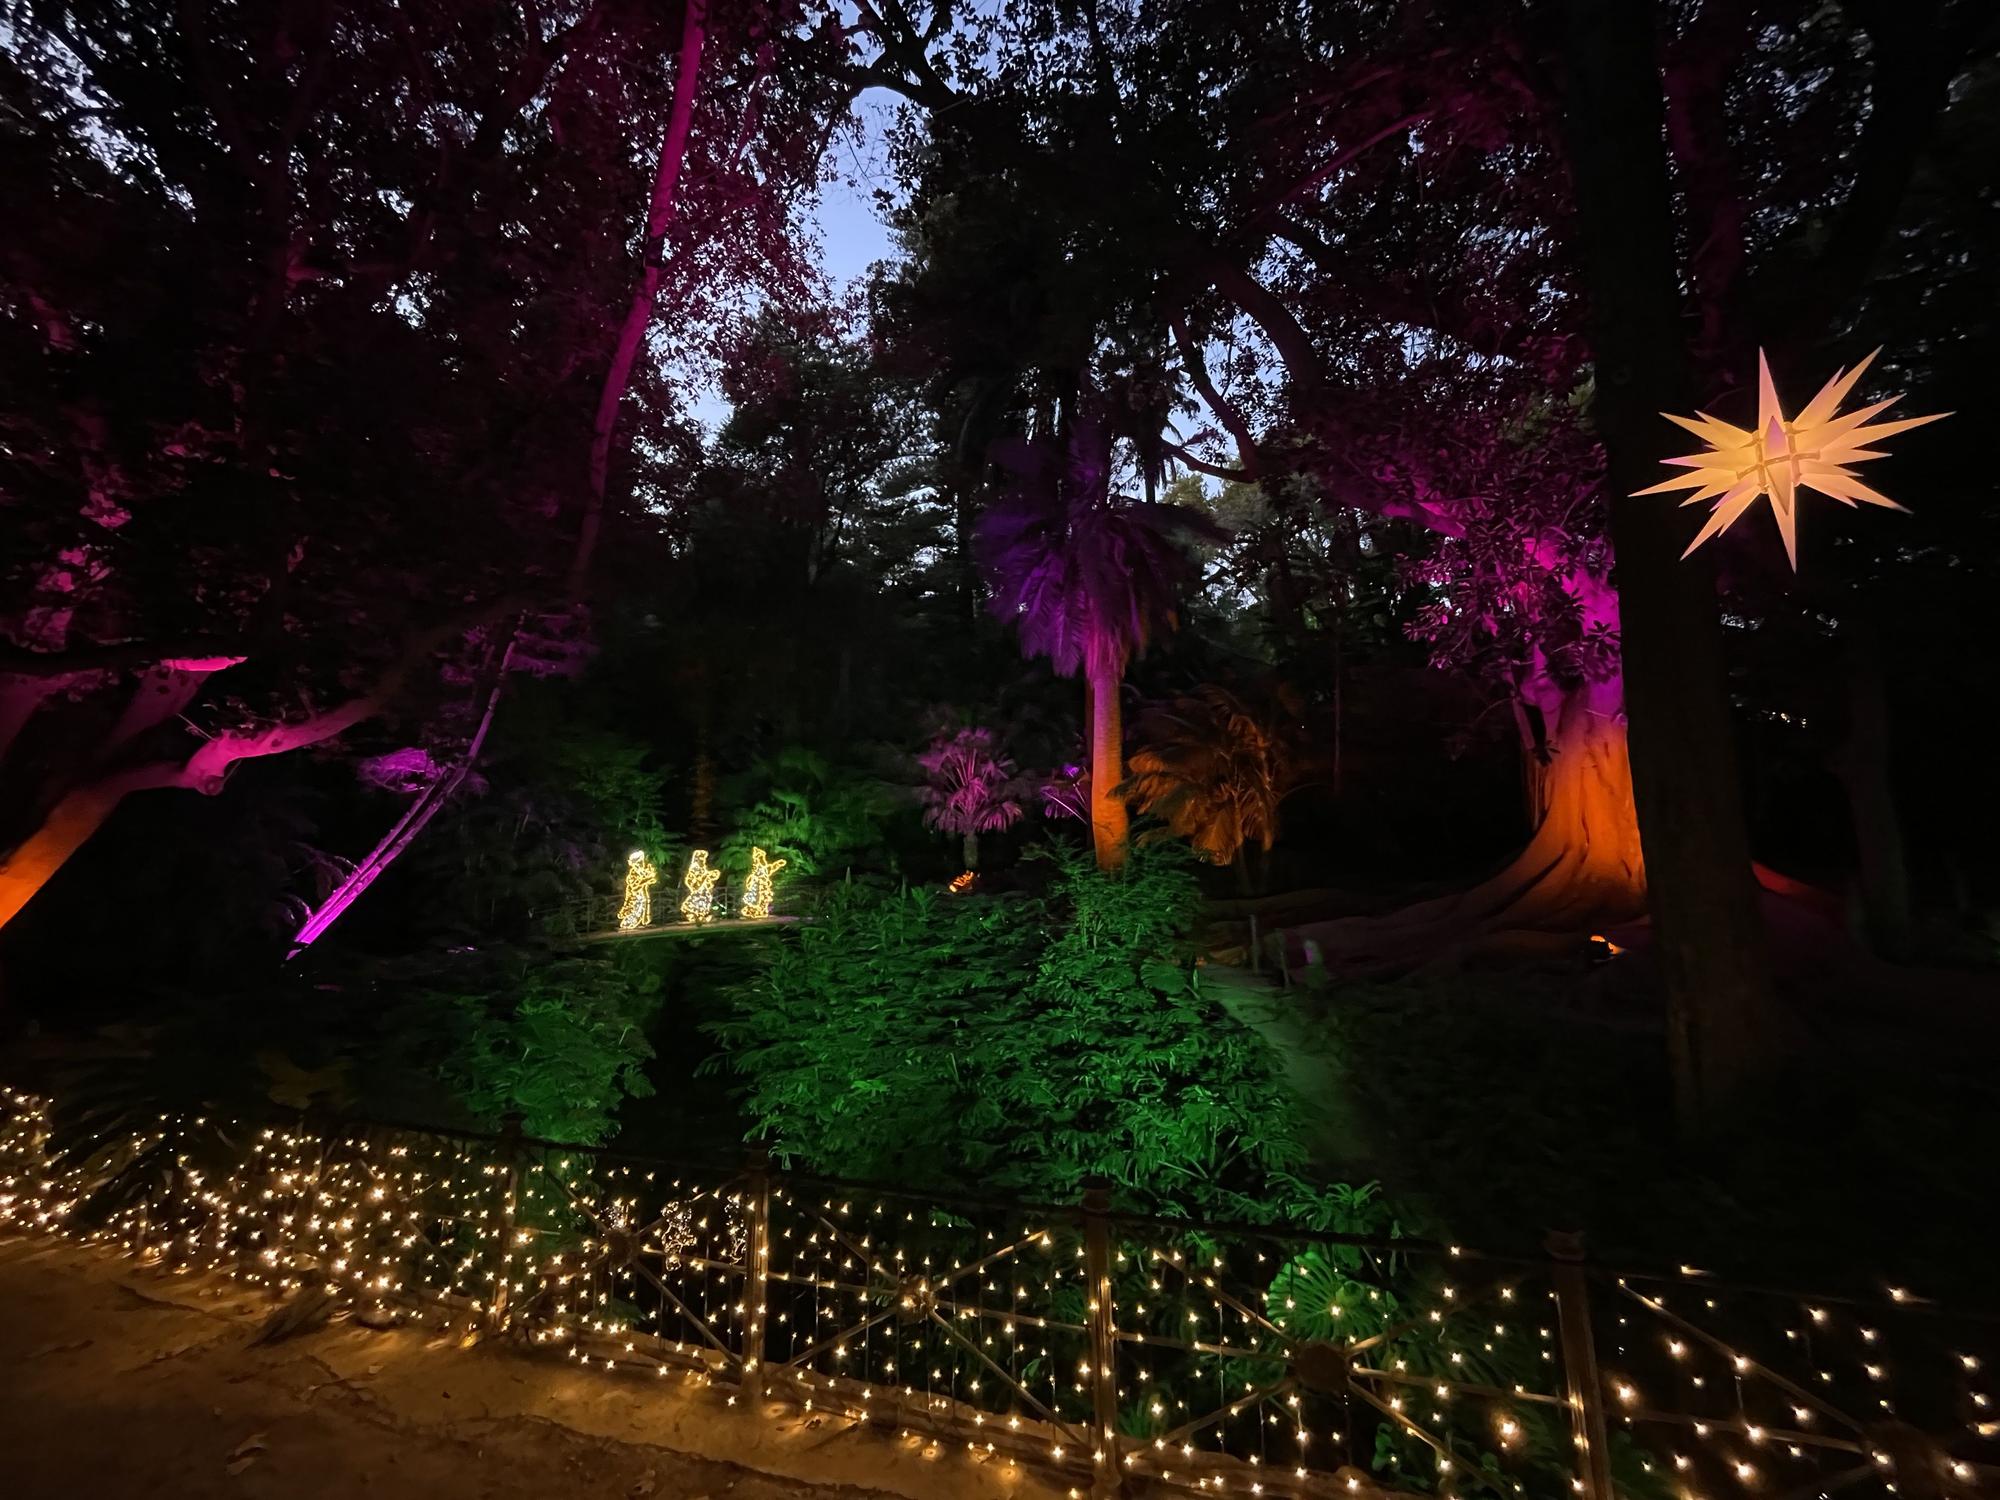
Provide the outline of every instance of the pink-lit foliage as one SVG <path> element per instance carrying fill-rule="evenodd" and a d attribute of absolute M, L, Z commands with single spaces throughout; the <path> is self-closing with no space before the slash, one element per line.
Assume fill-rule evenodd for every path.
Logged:
<path fill-rule="evenodd" d="M 1354 453 L 1386 492 L 1430 495 L 1437 525 L 1426 542 L 1398 556 L 1399 579 L 1420 601 L 1407 631 L 1430 647 L 1432 665 L 1472 676 L 1551 720 L 1562 695 L 1586 692 L 1617 703 L 1619 670 L 1617 597 L 1612 585 L 1600 451 L 1569 405 L 1548 398 L 1511 392 L 1514 407 L 1499 406 L 1509 392 L 1483 407 L 1469 402 L 1455 408 L 1448 442 L 1421 427 L 1383 428 L 1354 446 Z"/>
<path fill-rule="evenodd" d="M 573 667 L 585 640 L 574 599 L 591 552 L 575 497 L 590 492 L 601 528 L 629 525 L 624 500 L 687 447 L 677 391 L 724 343 L 723 331 L 761 295 L 796 296 L 812 282 L 797 224 L 846 96 L 835 77 L 845 35 L 811 8 L 730 4 L 707 17 L 698 89 L 676 90 L 683 10 L 568 0 L 496 11 L 491 4 L 199 7 L 138 0 L 128 5 L 18 17 L 0 60 L 0 106 L 19 123 L 0 210 L 15 227 L 0 273 L 0 303 L 21 311 L 0 337 L 0 382 L 10 393 L 7 442 L 0 444 L 0 593 L 0 925 L 12 917 L 133 792 L 174 786 L 213 795 L 242 761 L 318 746 L 381 754 L 416 742 L 444 766 L 459 764 L 500 689 L 487 667 L 493 634 L 513 624 L 517 667 Z M 675 336 L 618 397 L 642 407 L 656 437 L 636 459 L 602 448 L 605 489 L 591 489 L 583 445 L 643 275 L 654 307 L 673 307 Z M 687 151 L 666 233 L 639 232 L 669 128 L 678 114 Z M 396 742 L 366 742 L 392 708 L 405 722 Z"/>
<path fill-rule="evenodd" d="M 446 769 L 427 747 L 409 746 L 376 756 L 366 757 L 356 763 L 356 775 L 363 783 L 387 791 L 408 795 L 420 793 L 439 779 Z"/>
<path fill-rule="evenodd" d="M 1026 798 L 1032 794 L 1032 783 L 1020 775 L 1014 761 L 1000 749 L 995 732 L 984 727 L 970 726 L 938 735 L 916 759 L 926 778 L 920 792 L 925 826 L 963 838 L 968 868 L 977 868 L 978 834 L 1005 830 L 1023 818 Z"/>
<path fill-rule="evenodd" d="M 1090 774 L 1088 766 L 1073 762 L 1061 765 L 1040 778 L 1038 788 L 1044 817 L 1052 819 L 1070 818 L 1084 820 L 1090 816 Z"/>

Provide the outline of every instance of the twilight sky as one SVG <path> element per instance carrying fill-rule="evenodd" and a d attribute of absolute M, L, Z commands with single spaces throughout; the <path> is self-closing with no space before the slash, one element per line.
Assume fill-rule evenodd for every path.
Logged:
<path fill-rule="evenodd" d="M 870 264 L 890 253 L 889 233 L 876 218 L 871 193 L 878 186 L 891 185 L 884 149 L 884 137 L 896 104 L 886 91 L 871 90 L 856 101 L 865 136 L 858 142 L 843 142 L 835 146 L 835 165 L 841 179 L 826 184 L 816 216 L 822 232 L 824 269 L 837 294 L 854 278 L 864 274 Z"/>
<path fill-rule="evenodd" d="M 896 108 L 894 97 L 883 90 L 869 90 L 855 103 L 865 131 L 859 141 L 839 141 L 833 146 L 836 178 L 824 184 L 813 218 L 820 230 L 821 264 L 836 300 L 876 261 L 891 253 L 890 235 L 875 213 L 872 190 L 892 183 L 885 155 L 885 133 Z M 729 407 L 713 387 L 695 392 L 689 405 L 693 416 L 713 435 L 729 415 Z"/>

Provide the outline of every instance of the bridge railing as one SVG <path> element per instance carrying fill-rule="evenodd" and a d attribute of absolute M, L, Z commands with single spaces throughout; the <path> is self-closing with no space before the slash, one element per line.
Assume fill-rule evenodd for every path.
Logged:
<path fill-rule="evenodd" d="M 44 1100 L 0 1089 L 0 1233 L 61 1234 L 109 1246 L 170 1272 L 216 1272 L 280 1293 L 326 1288 L 359 1316 L 449 1325 L 605 1370 L 720 1385 L 737 1401 L 807 1408 L 831 1420 L 922 1432 L 1060 1475 L 1097 1497 L 1184 1490 L 1206 1494 L 1665 1497 L 1970 1494 L 1994 1482 L 1993 1324 L 1950 1316 L 1901 1288 L 1848 1302 L 1732 1285 L 1690 1270 L 1662 1277 L 1591 1267 L 1574 1238 L 1552 1237 L 1545 1256 L 1515 1259 L 1407 1239 L 1371 1239 L 1272 1225 L 1200 1224 L 1116 1212 L 1102 1183 L 1057 1206 L 924 1195 L 775 1171 L 760 1154 L 717 1166 L 525 1139 L 347 1120 L 248 1121 L 162 1116 L 108 1135 L 54 1132 Z"/>

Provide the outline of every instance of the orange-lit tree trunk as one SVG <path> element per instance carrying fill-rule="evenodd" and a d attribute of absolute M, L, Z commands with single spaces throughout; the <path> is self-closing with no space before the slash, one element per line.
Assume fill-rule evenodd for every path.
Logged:
<path fill-rule="evenodd" d="M 1529 844 L 1498 879 L 1503 883 L 1511 875 L 1524 881 L 1514 898 L 1497 913 L 1516 925 L 1572 929 L 1629 920 L 1643 914 L 1646 890 L 1625 722 L 1617 682 L 1563 691 L 1544 711 L 1544 742 L 1539 748 L 1538 822 Z"/>
<path fill-rule="evenodd" d="M 1485 955 L 1531 955 L 1573 951 L 1596 930 L 1644 916 L 1647 893 L 1627 739 L 1618 682 L 1614 681 L 1551 692 L 1542 700 L 1543 736 L 1528 753 L 1540 755 L 1540 817 L 1529 843 L 1500 870 L 1469 890 L 1378 917 L 1345 919 L 1293 928 L 1287 934 L 1287 963 L 1322 961 L 1351 972 L 1386 972 Z"/>
<path fill-rule="evenodd" d="M 1122 706 L 1119 675 L 1107 668 L 1097 668 L 1088 679 L 1088 704 L 1091 751 L 1091 820 L 1094 852 L 1099 869 L 1108 872 L 1121 868 L 1126 855 L 1129 821 L 1126 805 L 1116 790 L 1124 781 L 1122 745 Z"/>
<path fill-rule="evenodd" d="M 59 799 L 27 837 L 0 858 L 0 928 L 4 928 L 74 854 L 99 831 L 128 795 L 136 791 L 175 784 L 180 767 L 150 766 L 106 776 L 70 790 Z"/>

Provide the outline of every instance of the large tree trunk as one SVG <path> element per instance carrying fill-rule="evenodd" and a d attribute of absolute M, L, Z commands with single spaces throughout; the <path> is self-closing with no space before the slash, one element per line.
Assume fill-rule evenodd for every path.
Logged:
<path fill-rule="evenodd" d="M 678 181 L 686 155 L 697 94 L 699 67 L 706 31 L 707 0 L 686 0 L 682 43 L 677 68 L 671 114 L 658 161 L 641 251 L 642 268 L 603 384 L 594 424 L 588 474 L 589 489 L 570 572 L 571 593 L 581 594 L 600 537 L 608 483 L 610 455 L 621 405 L 629 387 L 632 371 L 654 312 L 665 256 L 665 245 L 678 203 Z"/>
<path fill-rule="evenodd" d="M 1864 939 L 1876 954 L 1894 959 L 1908 947 L 1911 916 L 1910 890 L 1902 830 L 1890 778 L 1890 716 L 1880 640 L 1870 626 L 1858 626 L 1847 663 L 1848 727 L 1846 738 L 1831 758 L 1831 765 L 1846 794 L 1856 847 L 1856 879 Z"/>
<path fill-rule="evenodd" d="M 1664 146 L 1662 83 L 1655 48 L 1657 6 L 1636 0 L 1570 0 L 1568 12 L 1567 133 L 1584 283 L 1591 309 L 1596 372 L 1594 417 L 1606 452 L 1619 592 L 1632 765 L 1659 962 L 1666 988 L 1677 1112 L 1684 1131 L 1712 1131 L 1766 1077 L 1776 1058 L 1776 1012 L 1744 823 L 1733 735 L 1723 694 L 1716 603 L 1708 557 L 1678 561 L 1699 516 L 1653 497 L 1625 498 L 1655 479 L 1672 430 L 1658 413 L 1689 408 L 1674 258 L 1675 233 Z"/>
<path fill-rule="evenodd" d="M 108 775 L 74 788 L 60 798 L 28 837 L 0 858 L 0 928 L 4 928 L 78 850 L 99 831 L 129 794 L 146 788 L 172 784 L 176 768 L 155 766 Z"/>
<path fill-rule="evenodd" d="M 1383 973 L 1483 957 L 1551 955 L 1579 951 L 1595 932 L 1644 915 L 1647 887 L 1624 719 L 1616 681 L 1553 695 L 1544 711 L 1544 735 L 1530 751 L 1539 761 L 1540 819 L 1527 846 L 1500 871 L 1470 890 L 1379 917 L 1349 919 L 1294 927 L 1285 934 L 1287 964 L 1321 961 L 1347 972 Z"/>
<path fill-rule="evenodd" d="M 1102 672 L 1089 678 L 1089 728 L 1091 748 L 1091 818 L 1094 852 L 1099 869 L 1108 872 L 1119 869 L 1125 860 L 1129 821 L 1126 805 L 1116 790 L 1124 781 L 1122 747 L 1122 706 L 1119 677 L 1114 673 Z"/>
<path fill-rule="evenodd" d="M 1606 926 L 1638 917 L 1645 909 L 1647 887 L 1625 719 L 1615 684 L 1578 688 L 1563 695 L 1546 730 L 1547 742 L 1538 780 L 1541 819 L 1527 848 L 1511 867 L 1518 871 L 1541 871 L 1533 885 L 1512 903 L 1508 920 L 1544 928 Z"/>

